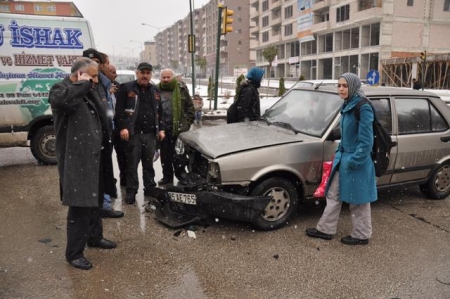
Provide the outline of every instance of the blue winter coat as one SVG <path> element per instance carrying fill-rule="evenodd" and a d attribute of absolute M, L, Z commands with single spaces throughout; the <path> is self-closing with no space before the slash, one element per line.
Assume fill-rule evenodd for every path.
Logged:
<path fill-rule="evenodd" d="M 356 120 L 354 109 L 361 96 L 355 95 L 342 106 L 340 123 L 341 133 L 341 141 L 336 151 L 331 174 L 328 181 L 327 192 L 329 184 L 336 170 L 339 170 L 339 176 L 340 200 L 352 204 L 361 204 L 373 202 L 377 200 L 377 196 L 376 179 L 374 165 L 370 155 L 373 145 L 373 128 L 372 123 L 374 119 L 373 112 L 369 104 L 365 104 L 360 107 L 360 122 Z"/>

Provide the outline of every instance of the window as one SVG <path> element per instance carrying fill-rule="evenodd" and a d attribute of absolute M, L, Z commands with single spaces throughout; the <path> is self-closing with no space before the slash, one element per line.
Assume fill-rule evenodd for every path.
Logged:
<path fill-rule="evenodd" d="M 377 7 L 382 7 L 382 1 L 376 0 L 361 0 L 359 1 L 358 2 L 359 6 L 358 7 L 359 11 L 361 11 L 372 8 Z"/>
<path fill-rule="evenodd" d="M 262 33 L 262 42 L 267 42 L 269 39 L 269 32 L 266 32 Z"/>
<path fill-rule="evenodd" d="M 56 6 L 52 5 L 50 6 L 48 6 L 47 9 L 48 12 L 56 12 Z"/>
<path fill-rule="evenodd" d="M 403 135 L 408 134 L 412 134 L 444 131 L 448 129 L 448 125 L 443 117 L 429 101 L 425 99 L 395 99 L 395 103 L 398 116 L 398 120 L 399 134 Z"/>
<path fill-rule="evenodd" d="M 449 12 L 450 12 L 450 0 L 444 0 L 444 6 L 443 10 Z"/>
<path fill-rule="evenodd" d="M 0 5 L 0 11 L 3 12 L 10 12 L 10 8 L 9 5 Z"/>
<path fill-rule="evenodd" d="M 266 16 L 262 18 L 262 27 L 267 27 L 269 23 L 269 16 Z"/>
<path fill-rule="evenodd" d="M 263 12 L 268 10 L 269 6 L 268 8 L 268 1 L 266 0 L 267 1 L 263 1 L 262 4 L 262 10 Z"/>
<path fill-rule="evenodd" d="M 374 23 L 376 24 L 367 25 L 362 27 L 361 32 L 361 47 L 375 46 L 379 45 L 380 27 L 380 23 Z"/>
<path fill-rule="evenodd" d="M 336 9 L 336 22 L 341 22 L 349 19 L 350 9 L 350 5 L 345 5 Z"/>
<path fill-rule="evenodd" d="M 43 11 L 43 8 L 39 5 L 34 5 L 34 11 L 38 12 Z"/>
<path fill-rule="evenodd" d="M 329 33 L 329 34 L 319 36 L 319 53 L 330 52 L 334 51 L 333 50 L 333 33 Z"/>
<path fill-rule="evenodd" d="M 287 18 L 291 18 L 293 15 L 293 9 L 292 5 L 287 7 L 286 7 L 284 11 L 285 15 L 285 19 Z"/>
<path fill-rule="evenodd" d="M 414 1 L 412 0 L 407 0 L 407 6 L 413 6 Z"/>
<path fill-rule="evenodd" d="M 15 5 L 15 10 L 18 11 L 24 11 L 24 5 L 18 4 Z"/>
<path fill-rule="evenodd" d="M 372 105 L 373 105 L 377 114 L 377 116 L 382 126 L 391 134 L 392 134 L 392 119 L 391 114 L 390 103 L 389 99 L 379 98 L 371 98 Z"/>
<path fill-rule="evenodd" d="M 291 24 L 285 25 L 284 28 L 284 34 L 285 36 L 289 36 L 293 34 L 293 29 L 292 22 Z"/>

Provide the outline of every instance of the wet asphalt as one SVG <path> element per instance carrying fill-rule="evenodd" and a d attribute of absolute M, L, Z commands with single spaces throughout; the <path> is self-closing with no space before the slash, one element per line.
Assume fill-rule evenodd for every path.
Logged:
<path fill-rule="evenodd" d="M 268 232 L 255 231 L 249 225 L 220 219 L 212 219 L 192 228 L 196 238 L 188 235 L 187 229 L 169 229 L 155 220 L 152 212 L 148 212 L 144 207 L 146 201 L 140 189 L 136 205 L 126 205 L 123 199 L 126 190 L 122 189 L 114 204 L 116 209 L 124 211 L 125 217 L 118 219 L 104 219 L 104 237 L 118 242 L 118 248 L 111 250 L 87 248 L 84 254 L 95 266 L 89 272 L 76 269 L 65 262 L 64 255 L 66 237 L 65 228 L 67 208 L 60 204 L 56 166 L 39 166 L 27 148 L 9 148 L 0 150 L 0 298 L 220 298 L 290 298 L 450 298 L 450 199 L 435 201 L 424 199 L 417 186 L 381 192 L 378 201 L 372 205 L 373 235 L 368 246 L 350 246 L 341 244 L 339 239 L 349 233 L 351 225 L 348 209 L 344 204 L 337 234 L 331 241 L 308 238 L 304 232 L 306 228 L 315 226 L 324 208 L 323 204 L 311 201 L 301 205 L 298 214 L 285 228 Z M 156 181 L 162 177 L 159 160 L 156 164 Z"/>

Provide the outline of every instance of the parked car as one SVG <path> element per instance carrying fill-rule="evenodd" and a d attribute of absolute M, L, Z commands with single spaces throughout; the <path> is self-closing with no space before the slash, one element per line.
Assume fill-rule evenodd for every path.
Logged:
<path fill-rule="evenodd" d="M 117 70 L 117 76 L 116 81 L 120 83 L 120 84 L 136 80 L 136 72 L 131 70 Z"/>
<path fill-rule="evenodd" d="M 331 160 L 339 142 L 340 135 L 339 128 L 340 108 L 343 102 L 338 95 L 335 87 L 303 88 L 294 87 L 286 94 L 257 121 L 202 128 L 180 134 L 176 146 L 179 160 L 187 163 L 188 171 L 188 186 L 171 186 L 164 190 L 158 189 L 158 198 L 161 203 L 156 218 L 170 225 L 168 219 L 184 218 L 171 222 L 179 225 L 207 216 L 221 217 L 249 222 L 258 229 L 267 230 L 282 227 L 296 212 L 299 202 L 310 199 L 321 181 L 323 162 Z M 390 132 L 392 139 L 397 145 L 391 150 L 389 170 L 377 181 L 379 189 L 384 189 L 408 185 L 419 185 L 422 192 L 430 199 L 445 199 L 450 193 L 450 109 L 438 96 L 430 92 L 381 87 L 362 88 L 375 107 L 381 123 Z"/>

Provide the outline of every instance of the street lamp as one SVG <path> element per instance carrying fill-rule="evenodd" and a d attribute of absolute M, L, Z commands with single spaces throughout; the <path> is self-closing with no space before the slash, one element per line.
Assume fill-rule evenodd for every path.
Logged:
<path fill-rule="evenodd" d="M 154 28 L 158 30 L 158 32 L 159 34 L 159 30 L 170 26 L 171 25 L 159 27 L 145 23 L 141 23 L 141 25 L 146 26 L 148 26 Z"/>
<path fill-rule="evenodd" d="M 129 41 L 132 42 L 140 44 L 140 49 L 142 52 L 142 47 L 143 43 L 139 41 L 131 40 Z M 142 60 L 141 54 L 140 56 L 139 54 L 139 59 Z"/>
<path fill-rule="evenodd" d="M 128 47 L 124 47 L 124 49 L 132 50 L 131 51 L 132 53 L 133 67 L 136 67 L 136 63 L 134 54 L 134 50 L 139 48 L 137 47 L 132 48 Z M 143 48 L 140 45 L 139 49 Z"/>

